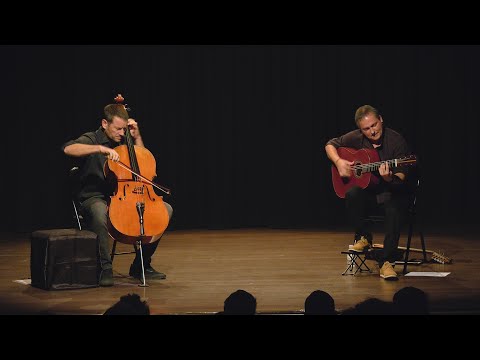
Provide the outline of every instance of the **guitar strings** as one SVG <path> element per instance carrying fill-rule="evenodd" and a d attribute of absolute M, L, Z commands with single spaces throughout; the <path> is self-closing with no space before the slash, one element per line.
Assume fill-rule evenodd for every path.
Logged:
<path fill-rule="evenodd" d="M 393 159 L 392 160 L 388 160 L 384 161 L 365 164 L 358 164 L 351 167 L 352 170 L 366 170 L 364 169 L 371 171 L 376 170 L 385 162 L 389 164 L 389 166 L 394 166 L 407 163 L 407 164 L 417 162 L 414 160 L 403 160 L 399 161 L 396 165 L 397 160 Z"/>
<path fill-rule="evenodd" d="M 352 170 L 364 169 L 375 170 L 379 168 L 383 163 L 387 162 L 389 165 L 390 166 L 394 165 L 395 161 L 396 160 L 386 160 L 388 161 L 377 162 L 366 164 L 358 164 L 351 167 Z"/>

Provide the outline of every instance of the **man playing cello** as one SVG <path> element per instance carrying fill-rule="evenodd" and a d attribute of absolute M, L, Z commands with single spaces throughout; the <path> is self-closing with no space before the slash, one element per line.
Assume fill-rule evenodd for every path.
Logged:
<path fill-rule="evenodd" d="M 120 154 L 113 149 L 125 141 L 126 132 L 128 127 L 135 146 L 144 148 L 143 142 L 137 122 L 130 118 L 125 106 L 121 104 L 110 104 L 104 107 L 104 117 L 101 121 L 101 126 L 95 131 L 85 133 L 76 139 L 69 141 L 62 145 L 63 152 L 68 156 L 76 158 L 79 163 L 79 171 L 78 176 L 80 184 L 80 190 L 76 196 L 89 229 L 97 234 L 101 269 L 99 280 L 99 286 L 110 286 L 114 285 L 112 266 L 110 243 L 111 238 L 108 227 L 108 208 L 113 190 L 104 173 L 105 162 L 109 159 L 116 162 L 120 160 Z M 165 279 L 166 275 L 155 270 L 151 265 L 151 259 L 160 241 L 161 235 L 159 240 L 142 245 L 145 279 L 150 280 Z M 129 275 L 138 279 L 142 279 L 142 266 L 138 250 L 135 258 L 130 267 Z M 164 202 L 170 220 L 173 210 L 168 203 Z"/>

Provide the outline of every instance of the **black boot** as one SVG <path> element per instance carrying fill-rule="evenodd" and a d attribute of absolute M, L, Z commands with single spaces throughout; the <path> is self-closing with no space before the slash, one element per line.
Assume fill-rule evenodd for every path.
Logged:
<path fill-rule="evenodd" d="M 109 287 L 114 285 L 113 274 L 113 272 L 111 268 L 110 269 L 106 269 L 101 271 L 100 276 L 99 282 L 99 286 L 104 287 Z"/>
<path fill-rule="evenodd" d="M 149 264 L 145 266 L 145 279 L 148 280 L 159 280 L 166 279 L 166 275 L 163 273 L 157 271 Z M 137 265 L 134 261 L 130 268 L 129 275 L 137 279 L 142 280 L 142 269 L 141 265 Z"/>
<path fill-rule="evenodd" d="M 166 275 L 162 273 L 157 271 L 151 267 L 151 259 L 160 241 L 155 241 L 157 242 L 142 245 L 143 262 L 145 270 L 145 276 L 146 280 L 161 280 L 166 278 Z M 138 249 L 136 255 L 136 256 L 130 268 L 129 275 L 137 279 L 142 280 L 142 268 L 140 258 L 141 260 L 140 254 Z"/>

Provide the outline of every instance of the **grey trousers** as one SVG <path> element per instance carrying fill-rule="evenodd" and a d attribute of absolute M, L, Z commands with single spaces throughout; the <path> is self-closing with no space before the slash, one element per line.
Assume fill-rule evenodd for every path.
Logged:
<path fill-rule="evenodd" d="M 81 209 L 86 221 L 87 228 L 97 234 L 98 238 L 98 248 L 101 268 L 103 270 L 112 268 L 111 251 L 110 241 L 111 237 L 109 234 L 107 225 L 108 223 L 108 209 L 106 199 L 93 197 L 81 203 Z M 145 266 L 149 266 L 153 255 L 161 239 L 161 238 L 153 243 L 142 245 L 143 258 Z M 173 213 L 173 209 L 171 205 L 165 202 L 164 203 L 168 213 L 169 219 L 171 219 Z M 138 252 L 132 265 L 140 266 L 140 257 Z"/>

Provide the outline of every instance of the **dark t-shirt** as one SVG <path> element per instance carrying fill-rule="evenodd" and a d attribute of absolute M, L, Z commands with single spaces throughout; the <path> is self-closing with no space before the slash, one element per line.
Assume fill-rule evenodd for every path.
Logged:
<path fill-rule="evenodd" d="M 91 197 L 99 197 L 108 200 L 113 191 L 111 183 L 106 181 L 104 171 L 104 166 L 107 159 L 106 155 L 97 153 L 82 157 L 74 158 L 75 164 L 79 169 L 75 177 L 75 185 L 78 189 L 76 196 L 78 201 L 82 202 Z M 102 145 L 111 148 L 121 145 L 112 141 L 106 136 L 102 127 L 94 132 L 89 132 L 82 135 L 78 138 L 67 142 L 61 146 L 62 152 L 68 146 L 77 143 L 91 145 Z"/>

